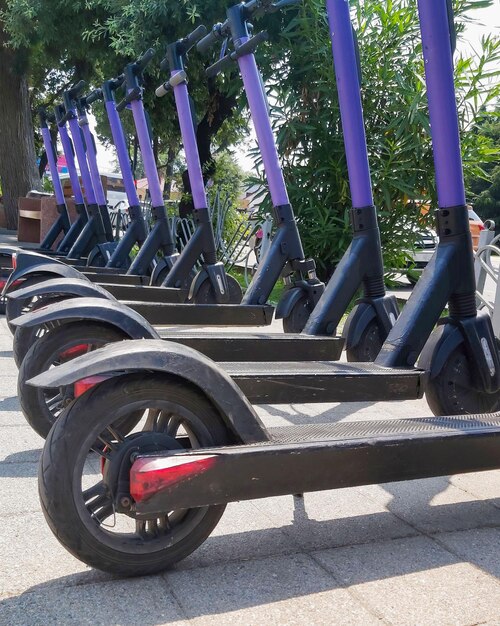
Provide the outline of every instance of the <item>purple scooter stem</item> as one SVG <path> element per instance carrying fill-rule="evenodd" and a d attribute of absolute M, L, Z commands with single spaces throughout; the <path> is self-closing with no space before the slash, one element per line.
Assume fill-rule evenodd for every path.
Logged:
<path fill-rule="evenodd" d="M 106 109 L 113 139 L 119 163 L 125 190 L 129 206 L 139 206 L 139 201 L 130 164 L 123 128 L 121 124 L 114 100 L 110 100 L 105 102 Z"/>
<path fill-rule="evenodd" d="M 418 0 L 419 11 L 430 118 L 439 208 L 444 208 L 465 205 L 466 200 L 461 155 L 458 120 L 453 79 L 453 63 L 450 39 L 442 37 L 443 31 L 449 32 L 448 15 L 446 3 L 433 0 Z"/>
<path fill-rule="evenodd" d="M 187 86 L 185 82 L 174 85 L 173 90 L 184 149 L 186 158 L 187 166 L 193 201 L 195 209 L 206 209 L 208 205 L 203 178 L 195 133 L 191 119 L 191 108 Z M 170 73 L 172 77 L 176 75 L 181 70 L 175 70 Z"/>
<path fill-rule="evenodd" d="M 373 199 L 364 125 L 359 79 L 357 72 L 352 72 L 351 54 L 354 44 L 352 28 L 341 28 L 340 24 L 350 23 L 349 4 L 344 0 L 326 0 L 327 9 L 334 62 L 344 141 L 353 207 L 360 208 L 373 205 Z"/>
<path fill-rule="evenodd" d="M 49 128 L 41 128 L 42 136 L 51 174 L 53 187 L 54 187 L 54 194 L 58 205 L 65 205 L 65 200 L 63 190 L 58 173 L 57 164 Z"/>
<path fill-rule="evenodd" d="M 96 200 L 92 183 L 92 180 L 86 159 L 86 155 L 80 128 L 76 118 L 71 118 L 69 121 L 69 125 L 77 160 L 79 167 L 84 189 L 84 194 L 88 205 L 96 205 Z"/>
<path fill-rule="evenodd" d="M 79 205 L 83 205 L 84 201 L 76 166 L 72 143 L 67 130 L 66 123 L 62 126 L 59 126 L 59 133 L 61 142 L 66 161 L 70 180 L 75 203 Z"/>
<path fill-rule="evenodd" d="M 282 171 L 279 162 L 278 154 L 270 119 L 268 114 L 266 101 L 258 68 L 253 54 L 246 54 L 237 59 L 245 89 L 259 147 L 261 153 L 273 206 L 289 205 L 289 200 Z M 239 41 L 235 41 L 235 46 L 246 42 L 249 37 L 242 37 Z"/>
<path fill-rule="evenodd" d="M 133 116 L 142 157 L 143 161 L 145 174 L 148 181 L 149 190 L 153 207 L 160 207 L 164 205 L 162 192 L 153 152 L 143 104 L 142 100 L 136 99 L 130 102 Z"/>
<path fill-rule="evenodd" d="M 107 207 L 107 203 L 97 163 L 94 140 L 88 122 L 87 117 L 79 117 L 79 124 L 82 129 L 87 148 L 86 154 L 95 195 L 98 206 Z"/>

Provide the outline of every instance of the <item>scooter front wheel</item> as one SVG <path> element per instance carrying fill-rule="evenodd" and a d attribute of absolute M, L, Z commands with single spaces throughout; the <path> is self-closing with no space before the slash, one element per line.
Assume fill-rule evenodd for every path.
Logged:
<path fill-rule="evenodd" d="M 165 512 L 147 519 L 136 517 L 132 507 L 126 513 L 117 511 L 113 497 L 120 484 L 120 499 L 133 500 L 124 490 L 130 470 L 132 453 L 142 453 L 185 448 L 191 449 L 228 444 L 227 430 L 220 416 L 202 392 L 180 381 L 158 374 L 131 373 L 105 381 L 88 391 L 74 402 L 50 433 L 43 451 L 39 474 L 39 490 L 42 506 L 47 522 L 58 539 L 74 556 L 93 567 L 120 576 L 148 575 L 164 570 L 187 556 L 203 543 L 217 524 L 225 508 L 221 505 Z M 134 432 L 128 435 L 113 425 L 113 421 L 138 411 L 144 415 Z M 105 443 L 105 448 L 95 445 L 97 441 Z"/>
<path fill-rule="evenodd" d="M 212 283 L 208 277 L 202 282 L 199 288 L 193 299 L 193 304 L 217 304 L 216 294 Z M 226 275 L 229 297 L 227 304 L 240 304 L 242 297 L 242 290 L 240 285 L 236 279 L 230 275 Z"/>
<path fill-rule="evenodd" d="M 355 345 L 350 345 L 347 339 L 346 353 L 347 361 L 352 362 L 373 362 L 378 355 L 383 344 L 384 338 L 384 334 L 377 319 L 373 318 L 367 325 L 363 331 L 359 340 Z"/>
<path fill-rule="evenodd" d="M 296 334 L 301 333 L 305 326 L 314 307 L 308 297 L 305 294 L 299 298 L 292 308 L 289 314 L 283 318 L 283 328 L 285 333 L 292 333 Z"/>
<path fill-rule="evenodd" d="M 426 386 L 425 396 L 431 410 L 436 416 L 491 413 L 500 410 L 500 392 L 490 394 L 476 388 L 473 381 L 472 371 L 474 366 L 467 355 L 464 344 L 462 343 L 450 351 L 439 373 L 435 376 L 430 378 Z"/>
<path fill-rule="evenodd" d="M 54 367 L 108 344 L 126 339 L 125 335 L 112 327 L 89 322 L 74 322 L 59 326 L 51 330 L 40 337 L 27 353 L 19 369 L 18 384 L 18 396 L 22 411 L 29 424 L 41 437 L 45 438 L 54 423 L 74 398 L 72 388 L 59 388 L 43 389 L 26 384 L 30 379 Z"/>

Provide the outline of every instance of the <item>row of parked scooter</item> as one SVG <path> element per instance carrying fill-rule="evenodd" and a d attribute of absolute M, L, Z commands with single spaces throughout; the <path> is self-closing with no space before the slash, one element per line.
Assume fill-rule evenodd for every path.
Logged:
<path fill-rule="evenodd" d="M 55 115 L 70 171 L 79 219 L 70 226 L 47 127 L 50 116 L 42 113 L 42 129 L 61 217 L 40 253 L 16 250 L 14 266 L 6 282 L 7 319 L 14 336 L 14 351 L 19 369 L 18 395 L 26 419 L 45 440 L 38 481 L 42 506 L 51 529 L 71 553 L 94 567 L 126 576 L 161 571 L 190 554 L 211 534 L 228 502 L 239 500 L 500 467 L 500 361 L 490 317 L 476 310 L 473 256 L 464 189 L 453 76 L 454 26 L 449 0 L 418 0 L 439 205 L 435 216 L 440 245 L 402 311 L 385 290 L 379 229 L 373 200 L 363 118 L 357 44 L 347 0 L 326 0 L 352 201 L 352 241 L 326 287 L 316 276 L 314 260 L 305 258 L 279 162 L 266 99 L 254 52 L 267 37 L 265 32 L 252 33 L 249 21 L 293 3 L 289 0 L 252 0 L 229 7 L 226 20 L 208 31 L 201 25 L 187 37 L 169 45 L 161 68 L 170 76 L 155 92 L 160 98 L 171 91 L 175 100 L 192 190 L 196 231 L 181 254 L 177 254 L 163 201 L 142 100 L 142 73 L 154 54 L 150 51 L 125 67 L 123 74 L 82 98 L 82 84 L 68 91 Z M 204 54 L 221 42 L 223 55 L 206 70 L 209 77 L 235 64 L 240 70 L 274 208 L 275 233 L 269 249 L 244 296 L 217 259 L 196 140 L 196 130 L 188 92 L 186 55 L 194 46 Z M 435 417 L 266 428 L 253 405 L 419 399 L 424 394 Z M 89 103 L 104 99 L 130 207 L 131 225 L 118 245 L 106 241 L 106 214 L 86 113 Z M 127 155 L 119 112 L 131 106 L 152 198 L 154 225 L 147 237 Z M 285 333 L 267 334 L 162 330 L 159 326 L 267 326 L 274 316 L 283 319 Z M 281 277 L 287 286 L 275 312 L 267 301 L 272 289 Z M 84 186 L 81 194 L 66 124 L 70 130 Z M 363 291 L 348 316 L 341 337 L 336 331 L 358 290 Z M 67 233 L 54 253 L 50 248 L 57 227 Z M 114 94 L 124 83 L 126 96 L 117 104 Z M 130 262 L 131 248 L 140 245 L 138 256 Z M 338 362 L 345 348 L 347 361 Z"/>

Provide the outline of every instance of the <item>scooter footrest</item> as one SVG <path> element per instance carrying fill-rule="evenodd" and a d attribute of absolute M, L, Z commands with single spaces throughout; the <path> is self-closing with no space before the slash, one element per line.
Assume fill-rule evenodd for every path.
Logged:
<path fill-rule="evenodd" d="M 271 324 L 275 308 L 267 305 L 215 304 L 200 305 L 186 304 L 155 304 L 144 302 L 126 301 L 122 303 L 127 305 L 145 317 L 153 325 L 224 326 L 265 326 Z"/>
<path fill-rule="evenodd" d="M 334 361 L 340 358 L 344 342 L 342 338 L 336 337 L 321 337 L 280 333 L 258 333 L 192 332 L 177 332 L 165 331 L 160 333 L 162 339 L 173 341 L 193 348 L 201 352 L 210 358 L 217 361 L 263 361 L 274 360 L 278 354 L 282 361 L 330 360 Z"/>
<path fill-rule="evenodd" d="M 256 362 L 223 363 L 222 366 L 238 385 L 251 402 L 259 404 L 268 403 L 273 404 L 366 401 L 379 401 L 409 399 L 417 399 L 423 395 L 423 380 L 424 374 L 423 370 L 386 368 L 370 363 L 337 363 L 329 361 L 312 361 L 300 363 L 268 362 L 264 363 Z"/>

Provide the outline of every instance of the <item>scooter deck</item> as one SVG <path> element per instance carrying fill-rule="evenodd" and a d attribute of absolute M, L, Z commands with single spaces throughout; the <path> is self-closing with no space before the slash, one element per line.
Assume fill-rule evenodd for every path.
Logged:
<path fill-rule="evenodd" d="M 415 369 L 395 369 L 378 366 L 373 363 L 337 363 L 329 361 L 312 361 L 300 363 L 266 362 L 229 362 L 221 364 L 251 402 L 258 404 L 274 404 L 365 401 L 377 401 L 412 399 L 422 398 L 424 371 Z"/>
<path fill-rule="evenodd" d="M 274 307 L 268 305 L 214 304 L 165 304 L 131 301 L 123 301 L 123 303 L 138 312 L 152 324 L 160 326 L 176 325 L 199 326 L 225 326 L 229 325 L 242 326 L 265 326 L 271 324 L 274 312 Z"/>
<path fill-rule="evenodd" d="M 201 352 L 215 361 L 265 361 L 274 360 L 278 354 L 283 361 L 329 360 L 334 361 L 339 359 L 344 345 L 344 340 L 340 337 L 325 337 L 296 334 L 274 333 L 259 334 L 255 333 L 195 332 L 179 332 L 165 331 L 160 333 L 161 338 L 191 347 Z"/>
<path fill-rule="evenodd" d="M 157 453 L 140 457 L 131 468 L 131 491 L 154 476 L 158 490 L 136 504 L 138 513 L 154 512 L 211 505 L 241 500 L 430 477 L 495 469 L 500 468 L 500 417 L 498 413 L 487 415 L 417 418 L 284 427 L 269 429 L 270 441 L 262 443 L 200 450 L 191 452 Z M 171 473 L 184 464 L 185 471 L 177 473 L 177 481 Z"/>
<path fill-rule="evenodd" d="M 178 303 L 185 302 L 188 296 L 188 290 L 186 289 L 147 286 L 139 284 L 132 285 L 130 284 L 123 284 L 103 283 L 99 282 L 103 287 L 119 300 L 125 300 L 136 299 L 141 302 L 160 303 Z"/>
<path fill-rule="evenodd" d="M 107 288 L 109 285 L 132 286 L 140 285 L 145 286 L 149 286 L 150 281 L 150 277 L 146 276 L 142 276 L 122 274 L 117 275 L 115 274 L 105 274 L 101 273 L 84 271 L 83 273 L 91 282 L 101 284 Z"/>

